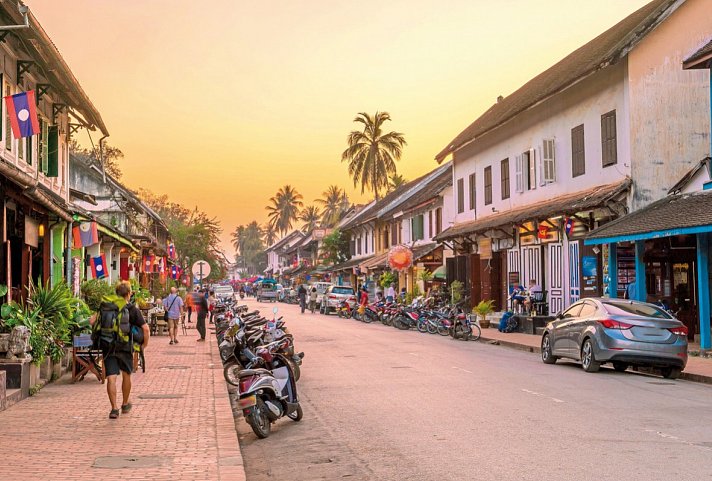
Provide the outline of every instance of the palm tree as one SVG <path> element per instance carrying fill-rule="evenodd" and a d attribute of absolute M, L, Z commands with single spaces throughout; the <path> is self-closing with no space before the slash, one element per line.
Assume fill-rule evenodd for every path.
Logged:
<path fill-rule="evenodd" d="M 333 227 L 340 221 L 345 211 L 349 209 L 350 203 L 348 197 L 345 191 L 340 188 L 336 185 L 330 185 L 327 190 L 322 193 L 322 198 L 314 200 L 323 207 L 322 216 L 322 224 L 327 227 Z"/>
<path fill-rule="evenodd" d="M 245 227 L 244 225 L 239 225 L 232 234 L 232 244 L 235 249 L 236 254 L 239 255 L 242 251 L 243 243 L 244 239 Z"/>
<path fill-rule="evenodd" d="M 402 175 L 393 173 L 389 179 L 389 183 L 387 192 L 389 193 L 395 190 L 408 182 Z"/>
<path fill-rule="evenodd" d="M 369 114 L 361 112 L 357 115 L 354 121 L 363 125 L 363 131 L 352 131 L 348 137 L 348 147 L 342 154 L 342 162 L 348 162 L 349 175 L 353 178 L 355 187 L 360 181 L 362 193 L 367 189 L 374 192 L 376 199 L 379 199 L 379 192 L 388 188 L 388 176 L 396 173 L 396 167 L 395 162 L 401 158 L 403 147 L 407 144 L 402 133 L 394 132 L 382 133 L 382 127 L 385 122 L 392 119 L 387 112 L 377 112 L 372 118 Z"/>
<path fill-rule="evenodd" d="M 273 224 L 268 222 L 262 227 L 263 239 L 266 246 L 270 246 L 275 243 L 278 237 L 276 228 Z"/>
<path fill-rule="evenodd" d="M 305 232 L 309 232 L 318 227 L 321 216 L 318 207 L 313 205 L 309 205 L 302 210 L 299 215 L 299 220 L 304 222 L 302 229 Z"/>
<path fill-rule="evenodd" d="M 291 185 L 285 185 L 279 189 L 275 195 L 268 200 L 272 203 L 265 208 L 269 211 L 268 216 L 270 221 L 278 231 L 284 234 L 292 228 L 293 222 L 297 220 L 299 211 L 303 205 L 302 196 Z"/>

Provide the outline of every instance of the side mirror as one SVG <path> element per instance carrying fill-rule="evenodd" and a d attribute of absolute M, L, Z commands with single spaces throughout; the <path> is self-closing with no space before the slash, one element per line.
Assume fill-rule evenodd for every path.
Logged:
<path fill-rule="evenodd" d="M 556 321 L 557 320 L 563 319 L 563 313 L 559 312 L 555 317 Z"/>

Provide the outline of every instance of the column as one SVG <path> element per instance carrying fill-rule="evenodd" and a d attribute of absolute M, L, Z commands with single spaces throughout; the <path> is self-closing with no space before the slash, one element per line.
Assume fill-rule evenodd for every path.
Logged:
<path fill-rule="evenodd" d="M 697 235 L 697 273 L 699 314 L 700 330 L 700 344 L 701 350 L 710 350 L 711 346 L 710 331 L 710 306 L 709 273 L 709 234 L 705 233 L 701 233 Z"/>
<path fill-rule="evenodd" d="M 647 295 L 644 258 L 645 248 L 645 240 L 635 241 L 635 271 L 636 275 L 635 282 L 635 300 L 646 302 L 647 298 Z"/>
<path fill-rule="evenodd" d="M 608 283 L 609 291 L 609 297 L 613 299 L 617 298 L 618 283 L 617 260 L 617 243 L 610 243 L 608 246 L 608 267 L 609 285 Z"/>
<path fill-rule="evenodd" d="M 105 273 L 106 275 L 105 279 L 109 284 L 113 284 L 115 280 L 113 276 L 112 264 L 114 259 L 113 252 L 114 243 L 109 242 L 105 243 L 102 243 L 102 251 L 105 256 L 106 265 L 104 267 L 106 271 Z"/>

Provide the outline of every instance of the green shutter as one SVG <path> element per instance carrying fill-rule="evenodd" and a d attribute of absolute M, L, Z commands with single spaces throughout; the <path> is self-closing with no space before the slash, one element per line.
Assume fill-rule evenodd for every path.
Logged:
<path fill-rule="evenodd" d="M 42 172 L 46 173 L 48 168 L 48 125 L 46 121 L 41 121 L 40 146 L 40 167 Z"/>
<path fill-rule="evenodd" d="M 48 156 L 47 169 L 46 173 L 47 177 L 59 177 L 59 139 L 58 126 L 49 126 L 49 133 L 47 145 L 48 145 Z"/>
<path fill-rule="evenodd" d="M 27 160 L 28 165 L 32 165 L 33 159 L 33 141 L 32 143 L 33 138 L 34 137 L 31 136 L 27 137 L 27 150 L 26 154 Z"/>

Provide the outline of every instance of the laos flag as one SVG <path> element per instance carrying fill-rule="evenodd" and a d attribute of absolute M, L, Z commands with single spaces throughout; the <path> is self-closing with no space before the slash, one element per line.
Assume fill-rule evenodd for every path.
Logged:
<path fill-rule="evenodd" d="M 105 255 L 101 254 L 100 256 L 91 258 L 91 264 L 92 274 L 94 279 L 101 279 L 106 277 L 106 262 Z"/>
<path fill-rule="evenodd" d="M 32 90 L 5 97 L 6 106 L 14 137 L 19 139 L 41 133 L 36 109 L 35 92 Z"/>
<path fill-rule="evenodd" d="M 178 278 L 178 270 L 177 266 L 173 265 L 171 267 L 171 278 L 175 280 L 176 279 Z"/>

